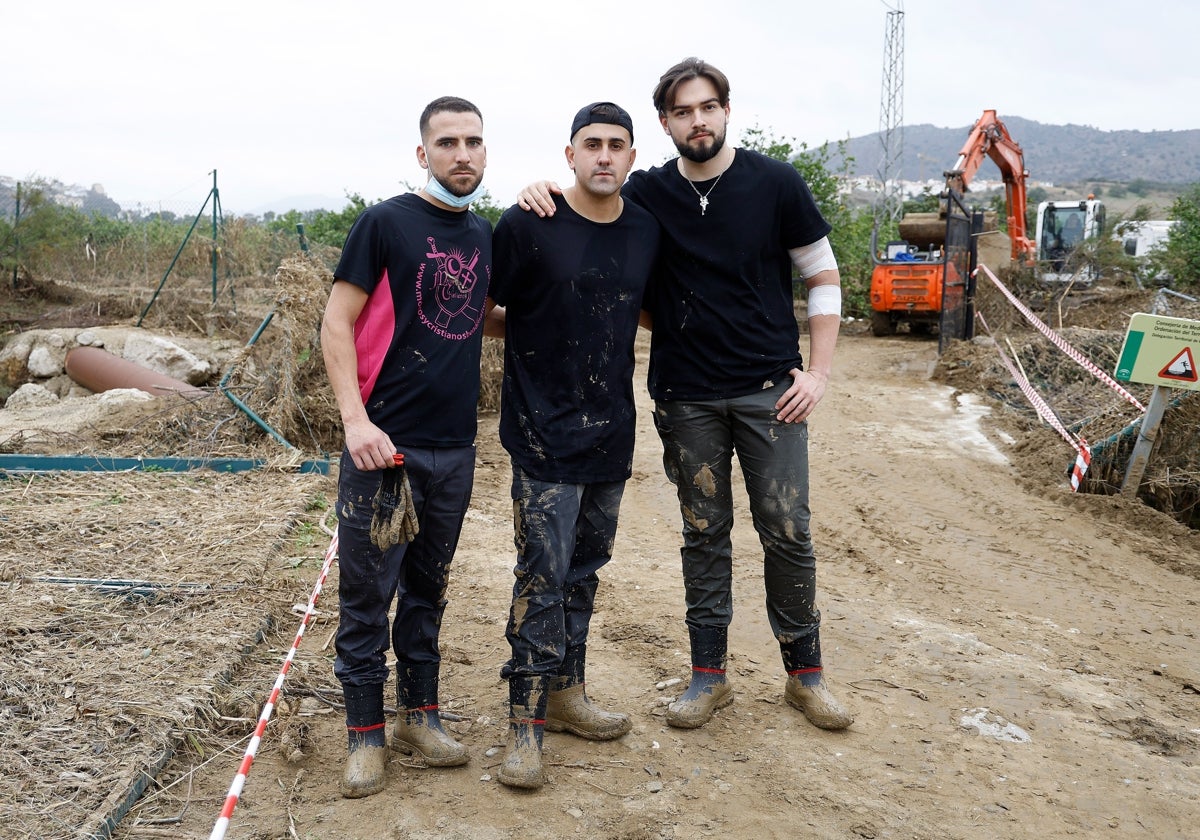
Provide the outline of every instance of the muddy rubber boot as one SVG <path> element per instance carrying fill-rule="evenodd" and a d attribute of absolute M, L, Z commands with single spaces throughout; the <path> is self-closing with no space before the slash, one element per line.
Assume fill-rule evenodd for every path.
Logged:
<path fill-rule="evenodd" d="M 697 728 L 708 722 L 716 710 L 729 705 L 734 699 L 733 693 L 726 681 L 727 627 L 688 627 L 691 644 L 692 674 L 688 688 L 680 698 L 668 707 L 667 724 L 679 728 Z"/>
<path fill-rule="evenodd" d="M 784 695 L 787 704 L 801 711 L 813 725 L 826 730 L 842 730 L 853 724 L 853 717 L 832 694 L 823 678 L 819 625 L 798 638 L 780 644 L 782 661 L 788 677 Z"/>
<path fill-rule="evenodd" d="M 850 726 L 855 719 L 833 695 L 818 671 L 816 681 L 801 675 L 789 675 L 785 688 L 785 701 L 791 706 L 801 711 L 813 726 L 827 730 L 841 730 Z M 812 683 L 805 686 L 805 682 Z"/>
<path fill-rule="evenodd" d="M 629 716 L 623 713 L 611 712 L 598 708 L 586 695 L 584 678 L 586 654 L 586 646 L 582 645 L 567 649 L 559 676 L 551 679 L 546 715 L 545 730 L 552 732 L 568 732 L 582 738 L 599 741 L 612 740 L 629 732 L 632 726 Z"/>
<path fill-rule="evenodd" d="M 346 798 L 361 798 L 375 794 L 383 790 L 386 778 L 387 747 L 383 705 L 383 687 L 381 683 L 363 686 L 344 686 L 343 691 L 346 707 L 348 742 L 348 759 L 340 785 L 341 795 Z"/>
<path fill-rule="evenodd" d="M 528 790 L 535 790 L 543 786 L 545 779 L 542 763 L 542 746 L 546 706 L 548 701 L 547 678 L 522 675 L 515 675 L 509 678 L 510 709 L 509 730 L 507 742 L 508 753 L 498 772 L 498 781 L 509 787 Z"/>
<path fill-rule="evenodd" d="M 584 684 L 580 684 L 549 692 L 545 729 L 552 732 L 565 731 L 585 739 L 599 741 L 613 740 L 629 732 L 632 726 L 629 715 L 603 710 L 593 704 L 585 693 Z"/>
<path fill-rule="evenodd" d="M 394 750 L 416 757 L 430 767 L 454 767 L 466 764 L 469 758 L 466 748 L 445 730 L 440 719 L 438 701 L 439 664 L 406 665 L 397 662 L 398 680 L 398 707 L 391 745 Z"/>

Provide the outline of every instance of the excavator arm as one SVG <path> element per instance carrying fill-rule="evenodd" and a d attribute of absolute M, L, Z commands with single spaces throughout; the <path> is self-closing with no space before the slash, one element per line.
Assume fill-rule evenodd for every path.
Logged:
<path fill-rule="evenodd" d="M 1006 188 L 1007 226 L 1012 246 L 1011 259 L 1032 262 L 1036 257 L 1036 245 L 1027 235 L 1026 220 L 1026 182 L 1029 174 L 1024 165 L 1022 148 L 1012 138 L 1007 129 L 994 110 L 986 110 L 973 127 L 961 150 L 953 168 L 945 172 L 947 187 L 962 193 L 966 191 L 986 156 L 994 162 L 1001 172 Z"/>

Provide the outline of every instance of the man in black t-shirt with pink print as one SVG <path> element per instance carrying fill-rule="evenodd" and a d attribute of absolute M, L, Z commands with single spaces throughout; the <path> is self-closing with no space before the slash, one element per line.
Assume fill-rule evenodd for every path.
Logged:
<path fill-rule="evenodd" d="M 365 209 L 348 234 L 323 319 L 321 347 L 346 434 L 338 488 L 339 618 L 334 669 L 345 696 L 349 757 L 340 789 L 349 799 L 371 795 L 384 789 L 387 745 L 384 711 L 388 648 L 395 650 L 397 677 L 397 716 L 391 746 L 431 766 L 459 766 L 468 762 L 467 750 L 442 728 L 438 712 L 439 633 L 450 567 L 472 491 L 481 344 L 491 261 L 491 225 L 467 209 L 479 193 L 486 159 L 480 111 L 467 100 L 446 96 L 429 104 L 422 115 L 417 159 L 431 176 L 420 192 L 397 196 Z M 396 455 L 401 454 L 416 533 L 408 542 L 377 541 L 371 527 L 378 500 L 397 481 Z M 396 600 L 395 618 L 389 625 L 389 610 Z"/>

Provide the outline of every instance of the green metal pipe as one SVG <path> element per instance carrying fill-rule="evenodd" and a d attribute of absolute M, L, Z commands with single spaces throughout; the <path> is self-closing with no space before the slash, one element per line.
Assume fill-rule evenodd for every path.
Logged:
<path fill-rule="evenodd" d="M 219 194 L 217 184 L 217 171 L 215 168 L 212 173 L 213 177 L 212 195 L 214 200 L 214 209 L 211 215 L 212 225 L 211 265 L 212 297 L 212 303 L 215 304 L 217 299 L 218 265 L 218 226 L 219 204 Z"/>
<path fill-rule="evenodd" d="M 160 293 L 192 233 L 195 229 L 209 201 L 213 196 L 210 192 L 180 245 L 157 288 L 136 322 L 135 326 L 140 327 L 144 318 Z"/>
<path fill-rule="evenodd" d="M 271 427 L 251 409 L 239 398 L 226 389 L 222 389 L 222 393 L 238 408 L 242 411 L 257 425 L 285 447 L 290 450 L 297 449 Z"/>
<path fill-rule="evenodd" d="M 15 213 L 13 229 L 14 233 L 14 259 L 12 279 L 12 286 L 14 290 L 18 287 L 18 273 L 20 261 L 20 245 L 19 228 L 21 209 L 21 184 L 19 181 L 16 186 Z"/>

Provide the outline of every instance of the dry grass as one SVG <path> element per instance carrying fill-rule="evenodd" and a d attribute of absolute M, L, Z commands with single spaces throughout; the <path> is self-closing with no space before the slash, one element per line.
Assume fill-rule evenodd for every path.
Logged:
<path fill-rule="evenodd" d="M 320 507 L 324 477 L 258 471 L 239 475 L 123 473 L 14 477 L 0 483 L 0 518 L 6 535 L 0 554 L 0 608 L 5 616 L 0 672 L 0 799 L 6 803 L 5 838 L 76 838 L 104 831 L 186 737 L 207 736 L 227 711 L 221 692 L 234 668 L 271 624 L 287 616 L 294 592 L 262 590 L 268 564 L 282 562 L 287 537 L 305 511 Z"/>

